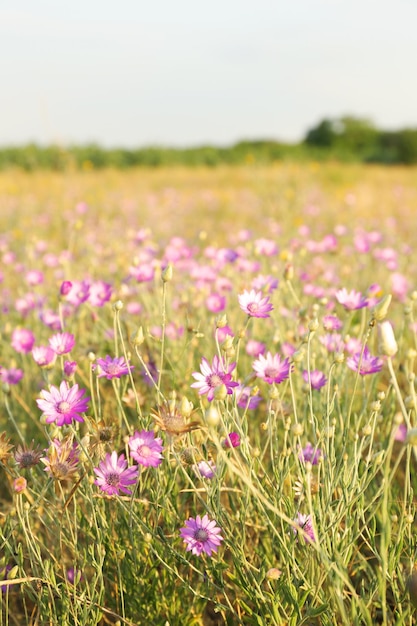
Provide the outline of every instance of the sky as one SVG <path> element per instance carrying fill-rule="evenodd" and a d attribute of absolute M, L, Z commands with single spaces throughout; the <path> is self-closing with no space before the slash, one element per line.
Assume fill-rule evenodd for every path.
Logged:
<path fill-rule="evenodd" d="M 42 144 L 57 143 L 63 145 L 95 142 L 105 146 L 138 147 L 148 145 L 186 146 L 204 144 L 228 145 L 243 139 L 272 139 L 297 142 L 324 117 L 335 118 L 348 114 L 372 120 L 379 128 L 392 129 L 417 126 L 417 0 L 137 0 L 0 0 L 0 145 L 19 145 L 32 141 Z"/>

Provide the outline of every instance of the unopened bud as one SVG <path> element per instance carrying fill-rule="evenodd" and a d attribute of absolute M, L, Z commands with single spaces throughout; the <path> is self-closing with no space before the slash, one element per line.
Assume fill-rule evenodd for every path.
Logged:
<path fill-rule="evenodd" d="M 123 309 L 123 302 L 120 300 L 118 300 L 114 303 L 113 308 L 115 311 L 119 311 Z"/>
<path fill-rule="evenodd" d="M 382 298 L 380 302 L 374 307 L 373 312 L 373 317 L 379 322 L 383 321 L 387 315 L 390 304 L 392 299 L 392 295 L 388 294 Z"/>
<path fill-rule="evenodd" d="M 133 346 L 137 347 L 143 344 L 144 340 L 145 340 L 143 330 L 141 325 L 130 337 L 130 341 Z"/>
<path fill-rule="evenodd" d="M 193 408 L 193 403 L 191 402 L 184 396 L 181 401 L 180 408 L 181 415 L 185 417 L 189 417 L 191 415 Z"/>
<path fill-rule="evenodd" d="M 387 356 L 391 357 L 395 355 L 398 350 L 398 346 L 395 337 L 392 325 L 389 321 L 384 321 L 379 324 L 380 350 L 381 353 Z"/>
<path fill-rule="evenodd" d="M 171 264 L 169 263 L 162 271 L 161 277 L 163 282 L 165 283 L 171 281 L 172 279 L 173 273 L 173 269 Z"/>
<path fill-rule="evenodd" d="M 214 398 L 219 401 L 221 401 L 225 400 L 228 394 L 227 393 L 227 389 L 226 385 L 222 384 L 221 384 L 214 389 Z"/>
<path fill-rule="evenodd" d="M 319 323 L 317 319 L 315 318 L 309 322 L 308 327 L 310 331 L 310 332 L 314 332 L 318 329 L 319 325 Z"/>
<path fill-rule="evenodd" d="M 227 324 L 227 318 L 226 314 L 225 314 L 218 316 L 216 319 L 216 328 L 224 328 Z"/>
<path fill-rule="evenodd" d="M 284 270 L 284 276 L 285 280 L 289 281 L 293 280 L 294 276 L 294 268 L 292 264 L 291 263 L 287 263 Z"/>
<path fill-rule="evenodd" d="M 213 427 L 219 426 L 218 425 L 220 421 L 220 414 L 216 407 L 212 405 L 210 405 L 210 406 L 205 413 L 205 417 L 207 425 Z"/>

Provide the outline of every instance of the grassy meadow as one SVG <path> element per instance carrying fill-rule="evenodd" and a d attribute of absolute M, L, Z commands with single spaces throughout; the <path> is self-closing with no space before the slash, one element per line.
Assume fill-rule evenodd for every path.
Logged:
<path fill-rule="evenodd" d="M 315 626 L 358 625 L 413 626 L 417 604 L 416 476 L 417 460 L 417 401 L 415 383 L 417 348 L 417 225 L 417 169 L 330 163 L 282 164 L 258 166 L 47 172 L 0 171 L 0 302 L 1 306 L 0 411 L 0 626 L 88 626 L 114 624 L 133 626 Z"/>

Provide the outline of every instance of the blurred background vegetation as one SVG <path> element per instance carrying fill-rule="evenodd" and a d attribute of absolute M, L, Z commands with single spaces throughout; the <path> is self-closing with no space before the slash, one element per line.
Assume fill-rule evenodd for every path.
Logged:
<path fill-rule="evenodd" d="M 87 170 L 111 167 L 121 169 L 140 166 L 152 167 L 176 165 L 195 166 L 204 166 L 255 164 L 267 164 L 284 160 L 306 160 L 374 163 L 411 165 L 417 163 L 417 128 L 408 128 L 395 131 L 379 130 L 370 120 L 349 116 L 336 119 L 325 118 L 307 132 L 301 143 L 292 144 L 271 140 L 255 140 L 241 141 L 229 147 L 207 145 L 184 148 L 176 148 L 160 146 L 151 146 L 134 149 L 118 148 L 103 148 L 96 144 L 67 146 L 54 145 L 42 146 L 33 143 L 23 146 L 8 146 L 0 147 L 0 169 L 15 167 L 28 171 L 39 169 L 62 171 L 69 169 Z"/>

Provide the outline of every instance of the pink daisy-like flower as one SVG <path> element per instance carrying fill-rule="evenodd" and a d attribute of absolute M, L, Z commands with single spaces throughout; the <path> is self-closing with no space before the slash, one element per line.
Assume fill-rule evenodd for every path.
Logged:
<path fill-rule="evenodd" d="M 336 291 L 335 295 L 337 300 L 345 309 L 350 311 L 360 309 L 366 307 L 368 304 L 368 300 L 359 292 L 352 290 L 348 292 L 346 288 Z"/>
<path fill-rule="evenodd" d="M 187 544 L 186 551 L 190 551 L 199 557 L 204 551 L 209 556 L 216 552 L 223 539 L 221 535 L 221 528 L 217 526 L 216 521 L 212 520 L 206 515 L 201 518 L 198 514 L 195 519 L 191 517 L 185 521 L 185 526 L 180 530 L 180 534 L 183 539 L 185 544 Z"/>
<path fill-rule="evenodd" d="M 288 358 L 281 360 L 280 355 L 272 355 L 269 351 L 266 356 L 261 354 L 257 360 L 253 364 L 253 368 L 256 372 L 256 376 L 264 380 L 270 384 L 276 383 L 278 384 L 289 377 L 291 365 Z"/>
<path fill-rule="evenodd" d="M 89 292 L 88 300 L 90 304 L 97 307 L 101 307 L 110 300 L 112 293 L 112 286 L 104 281 L 99 280 L 94 282 L 90 285 Z"/>
<path fill-rule="evenodd" d="M 124 375 L 128 375 L 129 373 L 135 367 L 127 364 L 124 357 L 115 357 L 113 358 L 108 355 L 104 359 L 100 358 L 96 359 L 96 363 L 93 365 L 93 369 L 98 371 L 97 378 L 105 377 L 109 380 L 116 378 L 119 378 Z"/>
<path fill-rule="evenodd" d="M 249 291 L 244 290 L 243 294 L 238 295 L 238 299 L 240 307 L 249 317 L 265 318 L 270 317 L 269 313 L 274 308 L 268 296 L 263 296 L 262 292 L 258 292 L 253 289 Z"/>
<path fill-rule="evenodd" d="M 239 385 L 231 380 L 231 372 L 235 369 L 236 363 L 231 363 L 225 370 L 225 366 L 218 356 L 215 355 L 211 364 L 203 357 L 200 366 L 201 373 L 195 371 L 192 375 L 196 380 L 196 382 L 191 384 L 192 389 L 197 387 L 199 395 L 207 394 L 207 400 L 213 401 L 215 389 L 224 384 L 229 395 L 233 393 L 233 388 Z"/>
<path fill-rule="evenodd" d="M 28 329 L 23 328 L 19 328 L 14 330 L 12 334 L 11 345 L 17 352 L 25 354 L 31 352 L 35 342 L 35 337 L 33 333 Z"/>
<path fill-rule="evenodd" d="M 145 467 L 149 466 L 156 467 L 161 464 L 163 458 L 161 453 L 163 452 L 162 439 L 155 437 L 154 431 L 148 431 L 142 430 L 140 433 L 136 431 L 133 436 L 130 437 L 128 442 L 131 456 L 136 462 Z"/>
<path fill-rule="evenodd" d="M 57 355 L 61 355 L 69 353 L 73 348 L 75 344 L 75 339 L 72 334 L 67 332 L 58 333 L 50 337 L 49 342 L 50 347 L 52 348 Z"/>
<path fill-rule="evenodd" d="M 318 390 L 323 387 L 327 383 L 327 379 L 323 372 L 319 370 L 310 370 L 310 381 L 309 378 L 308 370 L 304 370 L 302 374 L 304 380 L 308 385 L 309 381 L 313 390 Z"/>
<path fill-rule="evenodd" d="M 341 329 L 343 325 L 342 321 L 336 316 L 332 315 L 328 315 L 323 317 L 323 326 L 326 331 L 337 331 Z"/>
<path fill-rule="evenodd" d="M 57 427 L 66 424 L 71 424 L 73 420 L 83 422 L 84 420 L 81 414 L 87 410 L 89 398 L 84 396 L 85 390 L 80 388 L 75 383 L 71 388 L 66 381 L 62 381 L 59 388 L 50 385 L 50 391 L 42 390 L 40 394 L 41 398 L 36 400 L 38 407 L 42 410 L 46 423 L 51 423 L 56 422 Z"/>
<path fill-rule="evenodd" d="M 90 286 L 87 281 L 65 281 L 61 287 L 61 294 L 65 296 L 66 300 L 73 305 L 77 307 L 88 299 L 89 295 Z"/>
<path fill-rule="evenodd" d="M 6 383 L 10 385 L 14 385 L 20 382 L 23 377 L 24 373 L 21 369 L 15 368 L 11 368 L 7 369 L 0 366 L 0 380 L 4 383 Z"/>
<path fill-rule="evenodd" d="M 361 352 L 358 352 L 351 357 L 347 358 L 346 363 L 349 368 L 363 376 L 364 375 L 373 374 L 378 372 L 382 370 L 383 365 L 383 361 L 378 357 L 373 357 L 366 346 L 361 356 Z"/>
<path fill-rule="evenodd" d="M 118 458 L 116 450 L 111 453 L 108 453 L 104 459 L 94 471 L 97 477 L 94 483 L 103 491 L 108 495 L 118 495 L 120 491 L 126 494 L 131 494 L 131 490 L 129 486 L 137 482 L 138 474 L 138 466 L 129 467 L 123 453 Z"/>
<path fill-rule="evenodd" d="M 214 477 L 216 472 L 217 468 L 213 460 L 207 461 L 202 460 L 198 463 L 193 465 L 192 467 L 195 473 L 198 478 L 206 478 L 210 480 Z"/>
<path fill-rule="evenodd" d="M 41 367 L 49 368 L 53 366 L 56 360 L 57 355 L 55 351 L 51 347 L 47 346 L 35 346 L 32 351 L 32 355 L 35 362 Z"/>
<path fill-rule="evenodd" d="M 312 543 L 316 541 L 312 521 L 310 515 L 306 515 L 298 512 L 296 517 L 294 521 L 295 521 L 300 530 L 295 529 L 297 528 L 293 528 L 293 532 L 296 534 L 302 535 L 306 543 Z M 300 532 L 301 530 L 305 532 Z"/>

